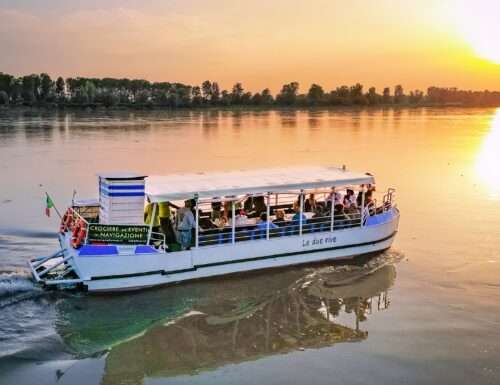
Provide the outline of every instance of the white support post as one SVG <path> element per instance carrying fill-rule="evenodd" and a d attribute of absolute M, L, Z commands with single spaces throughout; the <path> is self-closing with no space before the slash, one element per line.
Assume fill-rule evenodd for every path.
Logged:
<path fill-rule="evenodd" d="M 333 232 L 334 228 L 334 203 L 335 193 L 333 193 L 331 203 L 331 227 L 330 231 Z M 328 206 L 328 203 L 327 204 Z"/>
<path fill-rule="evenodd" d="M 268 191 L 267 196 L 266 202 L 267 204 L 267 211 L 266 216 L 267 214 L 266 232 L 266 239 L 269 240 L 269 236 L 270 230 L 269 230 L 270 212 L 270 194 Z"/>
<path fill-rule="evenodd" d="M 199 203 L 197 198 L 196 200 L 196 205 L 195 220 L 196 224 L 195 233 L 195 248 L 197 249 L 199 246 Z"/>
<path fill-rule="evenodd" d="M 233 201 L 231 202 L 232 208 L 232 218 L 231 222 L 232 226 L 232 244 L 236 243 L 235 242 L 236 221 L 235 207 L 236 205 L 235 201 Z"/>
<path fill-rule="evenodd" d="M 299 227 L 299 235 L 302 236 L 303 218 L 303 212 L 304 198 L 303 189 L 301 189 L 300 192 L 300 200 L 299 198 L 300 204 L 300 210 Z"/>
<path fill-rule="evenodd" d="M 154 204 L 153 202 L 153 207 L 151 219 L 149 225 L 148 235 L 147 242 L 148 246 L 150 243 L 152 233 L 152 229 L 156 213 L 157 205 L 159 205 L 155 202 Z"/>
<path fill-rule="evenodd" d="M 360 218 L 361 224 L 360 222 L 360 227 L 364 227 L 364 214 L 365 210 L 364 206 L 365 198 L 364 186 L 363 189 L 361 192 L 362 193 L 361 198 L 361 209 L 360 214 L 361 220 Z"/>

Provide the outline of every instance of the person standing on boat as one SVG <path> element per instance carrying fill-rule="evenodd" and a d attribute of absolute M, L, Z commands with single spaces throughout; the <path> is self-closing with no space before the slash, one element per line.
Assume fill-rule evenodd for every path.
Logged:
<path fill-rule="evenodd" d="M 335 187 L 334 185 L 331 189 L 331 193 L 328 195 L 326 199 L 327 207 L 329 210 L 332 210 L 333 206 L 337 204 L 342 204 L 343 200 L 343 197 L 341 193 L 337 191 L 335 191 Z"/>
<path fill-rule="evenodd" d="M 155 203 L 151 203 L 151 201 L 149 197 L 147 197 L 147 201 L 148 203 L 144 211 L 144 223 L 147 225 L 151 225 L 151 221 L 152 223 L 152 232 L 156 232 L 156 233 L 160 232 L 160 222 L 158 206 L 155 210 L 153 210 Z M 155 211 L 154 217 L 153 219 L 153 211 Z"/>
<path fill-rule="evenodd" d="M 249 219 L 251 217 L 259 217 L 261 212 L 267 212 L 267 207 L 264 198 L 264 196 L 257 196 L 253 198 L 254 212 L 252 215 L 249 215 Z"/>
<path fill-rule="evenodd" d="M 183 250 L 189 250 L 191 246 L 191 242 L 192 236 L 191 230 L 196 228 L 196 224 L 194 216 L 191 210 L 191 200 L 185 200 L 185 207 L 181 208 L 177 211 L 176 220 L 176 228 L 178 232 L 182 249 Z"/>
<path fill-rule="evenodd" d="M 158 205 L 159 218 L 161 230 L 161 232 L 165 235 L 165 239 L 167 243 L 172 243 L 176 241 L 175 233 L 173 230 L 172 223 L 170 218 L 171 216 L 171 212 L 170 207 L 174 207 L 175 209 L 179 209 L 179 207 L 167 201 L 163 202 L 159 202 Z"/>

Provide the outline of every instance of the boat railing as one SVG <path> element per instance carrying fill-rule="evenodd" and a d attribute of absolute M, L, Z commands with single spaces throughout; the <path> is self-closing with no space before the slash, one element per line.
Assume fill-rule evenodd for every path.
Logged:
<path fill-rule="evenodd" d="M 73 220 L 71 222 L 68 228 L 64 229 L 70 232 L 71 232 L 73 228 L 76 224 L 79 221 L 83 221 L 85 228 L 87 229 L 86 236 L 83 242 L 85 244 L 87 244 L 88 240 L 88 232 L 89 222 L 80 214 L 72 207 L 68 207 L 68 210 L 72 215 Z"/>
<path fill-rule="evenodd" d="M 166 250 L 166 246 L 167 247 L 165 234 L 156 232 L 151 232 L 150 244 L 152 244 L 152 245 L 162 249 L 162 250 Z"/>
<path fill-rule="evenodd" d="M 292 221 L 273 222 L 278 225 L 278 228 L 269 228 L 269 235 L 267 235 L 267 229 L 250 226 L 241 228 L 234 232 L 234 241 L 231 228 L 206 230 L 199 234 L 199 247 L 207 246 L 227 244 L 245 241 L 261 240 L 300 235 L 300 224 Z M 330 215 L 321 217 L 306 219 L 302 226 L 302 234 L 315 234 L 328 233 L 332 231 L 341 230 L 360 226 L 361 212 L 348 215 L 334 215 L 333 224 Z"/>
<path fill-rule="evenodd" d="M 388 188 L 387 193 L 383 196 L 382 205 L 382 212 L 384 212 L 388 210 L 392 207 L 394 206 L 394 195 L 395 189 L 391 188 Z"/>

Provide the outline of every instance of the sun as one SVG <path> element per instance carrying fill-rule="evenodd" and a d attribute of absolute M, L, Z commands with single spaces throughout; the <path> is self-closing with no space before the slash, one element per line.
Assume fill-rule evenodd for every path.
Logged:
<path fill-rule="evenodd" d="M 466 42 L 471 45 L 477 55 L 487 59 L 493 63 L 500 64 L 500 24 L 499 20 L 500 10 L 500 1 L 494 0 L 460 0 L 452 3 L 454 7 L 452 11 L 456 16 L 456 21 L 460 32 Z"/>

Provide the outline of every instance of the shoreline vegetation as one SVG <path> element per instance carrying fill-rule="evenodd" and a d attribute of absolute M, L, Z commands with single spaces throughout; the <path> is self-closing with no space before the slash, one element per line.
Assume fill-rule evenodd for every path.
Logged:
<path fill-rule="evenodd" d="M 86 78 L 81 77 L 64 79 L 60 77 L 53 81 L 47 73 L 26 75 L 18 77 L 0 72 L 0 110 L 9 109 L 120 109 L 229 109 L 250 108 L 255 109 L 310 108 L 379 107 L 500 107 L 500 91 L 466 91 L 455 88 L 428 87 L 426 93 L 420 90 L 412 90 L 406 95 L 401 85 L 396 85 L 392 93 L 390 87 L 385 87 L 380 95 L 374 87 L 370 87 L 366 93 L 360 83 L 351 86 L 341 86 L 327 92 L 320 85 L 312 84 L 305 93 L 299 93 L 299 83 L 295 82 L 283 85 L 279 93 L 273 96 L 268 88 L 253 94 L 244 90 L 242 83 L 236 83 L 230 91 L 221 90 L 217 82 L 206 81 L 200 86 L 192 86 L 179 83 L 159 82 L 150 82 L 142 79 Z"/>

